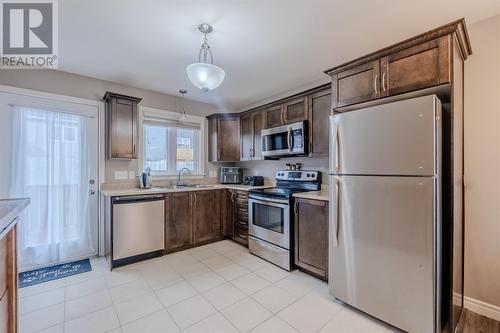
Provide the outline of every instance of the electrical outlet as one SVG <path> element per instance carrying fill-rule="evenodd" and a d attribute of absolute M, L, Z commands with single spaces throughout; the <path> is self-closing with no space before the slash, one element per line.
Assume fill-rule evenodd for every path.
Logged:
<path fill-rule="evenodd" d="M 114 179 L 117 180 L 127 180 L 128 178 L 128 171 L 115 171 L 114 174 Z"/>
<path fill-rule="evenodd" d="M 128 175 L 129 179 L 135 179 L 136 175 L 135 171 L 129 171 Z"/>

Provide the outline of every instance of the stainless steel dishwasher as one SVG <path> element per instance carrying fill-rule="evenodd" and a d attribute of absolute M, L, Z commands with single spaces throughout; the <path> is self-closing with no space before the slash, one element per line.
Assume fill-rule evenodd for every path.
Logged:
<path fill-rule="evenodd" d="M 164 205 L 165 203 L 163 194 L 154 194 L 152 195 L 123 196 L 113 197 L 112 202 L 113 206 L 112 213 L 112 250 L 113 266 L 116 267 L 138 261 L 162 255 L 165 247 L 164 240 L 164 230 L 165 226 L 164 215 Z"/>

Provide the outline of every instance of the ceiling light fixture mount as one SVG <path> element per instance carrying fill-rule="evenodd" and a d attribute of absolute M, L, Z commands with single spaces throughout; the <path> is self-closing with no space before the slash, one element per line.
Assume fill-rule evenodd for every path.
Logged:
<path fill-rule="evenodd" d="M 197 87 L 203 91 L 207 92 L 216 88 L 221 84 L 225 76 L 225 72 L 219 67 L 213 64 L 213 55 L 210 47 L 208 43 L 207 35 L 213 31 L 213 27 L 206 23 L 198 25 L 198 29 L 204 36 L 203 42 L 200 49 L 197 63 L 193 63 L 187 66 L 186 70 L 189 80 Z"/>

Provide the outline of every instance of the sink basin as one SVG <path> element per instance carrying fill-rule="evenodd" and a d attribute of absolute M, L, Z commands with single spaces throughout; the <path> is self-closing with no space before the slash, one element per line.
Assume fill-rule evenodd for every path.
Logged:
<path fill-rule="evenodd" d="M 176 185 L 160 186 L 157 188 L 166 189 L 175 189 L 192 188 L 208 188 L 215 187 L 214 185 L 196 184 L 186 184 L 184 185 Z"/>

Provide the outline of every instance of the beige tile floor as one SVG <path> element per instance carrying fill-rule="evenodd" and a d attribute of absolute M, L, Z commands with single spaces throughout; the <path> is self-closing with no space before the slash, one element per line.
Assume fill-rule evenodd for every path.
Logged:
<path fill-rule="evenodd" d="M 92 259 L 93 271 L 86 273 L 25 288 L 20 290 L 20 332 L 83 332 L 87 333 L 100 332 L 124 333 L 137 332 L 249 332 L 257 333 L 308 332 L 389 332 L 395 330 L 382 323 L 333 300 L 328 294 L 327 284 L 300 271 L 286 272 L 248 253 L 247 249 L 227 240 L 109 271 L 103 258 Z"/>

